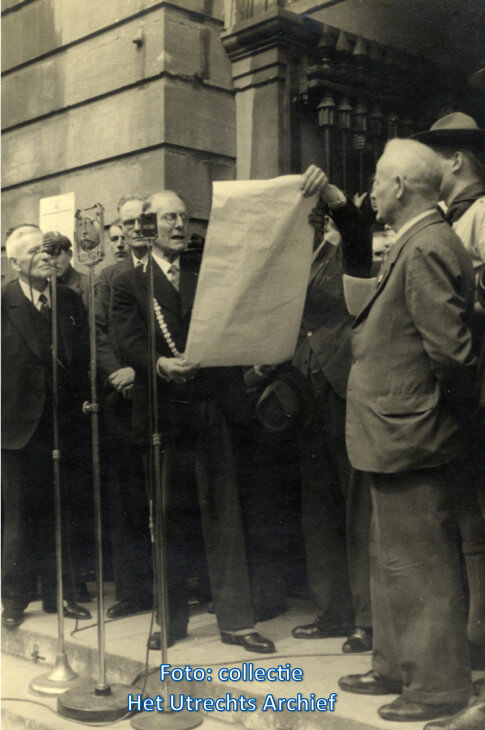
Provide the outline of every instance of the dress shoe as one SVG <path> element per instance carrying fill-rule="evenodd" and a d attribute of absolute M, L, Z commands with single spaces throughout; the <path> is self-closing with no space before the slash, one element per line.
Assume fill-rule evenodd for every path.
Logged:
<path fill-rule="evenodd" d="M 246 650 L 250 652 L 263 653 L 274 653 L 276 650 L 273 642 L 270 640 L 262 636 L 257 632 L 252 632 L 242 635 L 231 634 L 231 633 L 221 631 L 220 633 L 222 642 L 226 644 L 240 645 Z"/>
<path fill-rule="evenodd" d="M 335 637 L 344 636 L 348 633 L 348 629 L 338 625 L 329 622 L 325 624 L 323 621 L 317 619 L 312 623 L 294 627 L 292 631 L 293 637 L 299 639 L 321 639 Z"/>
<path fill-rule="evenodd" d="M 91 613 L 85 608 L 73 602 L 63 601 L 63 614 L 64 618 L 79 619 L 84 620 L 91 619 Z M 44 612 L 51 614 L 57 613 L 57 602 L 48 600 L 43 602 L 43 608 Z"/>
<path fill-rule="evenodd" d="M 463 708 L 463 703 L 453 704 L 427 705 L 413 702 L 401 696 L 395 699 L 392 703 L 385 705 L 378 709 L 378 713 L 383 719 L 391 721 L 421 722 L 438 718 L 444 715 L 450 715 Z"/>
<path fill-rule="evenodd" d="M 149 650 L 161 650 L 161 638 L 160 631 L 154 631 L 150 636 L 147 643 Z M 174 645 L 178 641 L 183 639 L 187 637 L 187 632 L 174 634 L 168 631 L 167 638 L 167 649 Z"/>
<path fill-rule="evenodd" d="M 458 713 L 446 718 L 441 718 L 433 721 L 425 725 L 424 730 L 483 730 L 485 727 L 485 701 L 476 701 Z"/>
<path fill-rule="evenodd" d="M 16 628 L 18 626 L 23 622 L 24 617 L 23 612 L 15 609 L 4 609 L 2 616 L 2 623 L 5 628 L 10 629 Z"/>
<path fill-rule="evenodd" d="M 345 653 L 355 653 L 368 651 L 372 649 L 372 630 L 356 627 L 349 635 L 347 639 L 342 646 L 342 651 Z"/>
<path fill-rule="evenodd" d="M 338 684 L 342 690 L 354 693 L 374 695 L 397 694 L 402 693 L 402 681 L 387 677 L 374 670 L 372 670 L 364 674 L 347 675 L 340 678 Z"/>
<path fill-rule="evenodd" d="M 112 619 L 120 618 L 137 614 L 138 613 L 144 612 L 152 610 L 153 604 L 151 600 L 150 601 L 146 600 L 142 602 L 133 600 L 121 600 L 109 607 L 106 612 L 107 618 Z"/>

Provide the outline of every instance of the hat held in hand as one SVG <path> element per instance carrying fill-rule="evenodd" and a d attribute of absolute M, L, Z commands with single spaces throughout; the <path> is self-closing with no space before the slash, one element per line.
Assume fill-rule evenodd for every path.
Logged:
<path fill-rule="evenodd" d="M 279 374 L 277 378 L 264 390 L 256 406 L 256 415 L 261 424 L 270 431 L 277 432 L 305 427 L 310 421 L 314 412 L 314 396 L 310 385 L 306 377 L 294 367 Z"/>

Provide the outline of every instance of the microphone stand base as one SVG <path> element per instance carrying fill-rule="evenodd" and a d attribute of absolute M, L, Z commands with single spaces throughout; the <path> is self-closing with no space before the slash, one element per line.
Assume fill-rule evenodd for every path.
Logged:
<path fill-rule="evenodd" d="M 94 723 L 109 722 L 114 722 L 125 716 L 129 716 L 133 713 L 128 711 L 128 695 L 133 693 L 134 689 L 128 686 L 116 684 L 109 686 L 109 694 L 104 693 L 96 694 L 96 681 L 91 679 L 83 679 L 76 687 L 59 696 L 57 702 L 57 708 L 59 715 L 80 722 Z"/>
<path fill-rule="evenodd" d="M 143 712 L 136 715 L 131 721 L 131 726 L 137 730 L 187 730 L 199 726 L 203 721 L 203 717 L 200 712 L 191 712 L 183 710 L 178 712 L 173 711 L 153 712 Z"/>
<path fill-rule="evenodd" d="M 65 653 L 57 654 L 55 665 L 51 671 L 43 674 L 31 681 L 30 686 L 31 691 L 37 694 L 56 696 L 76 687 L 81 681 L 77 674 L 70 668 Z"/>

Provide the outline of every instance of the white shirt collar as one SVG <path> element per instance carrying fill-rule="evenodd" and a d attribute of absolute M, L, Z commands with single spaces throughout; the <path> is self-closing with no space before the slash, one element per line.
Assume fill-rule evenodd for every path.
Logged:
<path fill-rule="evenodd" d="M 168 261 L 164 258 L 162 253 L 154 246 L 152 250 L 152 255 L 153 259 L 157 265 L 161 268 L 162 272 L 167 276 L 170 268 L 174 265 L 180 270 L 180 257 L 178 257 L 172 262 Z"/>
<path fill-rule="evenodd" d="M 51 302 L 50 291 L 48 283 L 44 291 L 40 292 L 35 289 L 31 288 L 29 284 L 20 279 L 18 279 L 19 284 L 24 294 L 34 305 L 39 310 L 39 297 L 43 294 L 46 298 L 50 307 Z"/>
<path fill-rule="evenodd" d="M 397 231 L 396 236 L 396 241 L 398 237 L 399 238 L 413 226 L 422 219 L 431 214 L 435 212 L 436 208 L 433 207 L 414 217 L 406 223 Z"/>
<path fill-rule="evenodd" d="M 131 250 L 130 254 L 132 258 L 133 265 L 135 269 L 140 261 L 143 265 L 144 269 L 145 269 L 147 261 L 148 255 L 146 252 L 141 258 L 137 258 L 133 253 Z"/>

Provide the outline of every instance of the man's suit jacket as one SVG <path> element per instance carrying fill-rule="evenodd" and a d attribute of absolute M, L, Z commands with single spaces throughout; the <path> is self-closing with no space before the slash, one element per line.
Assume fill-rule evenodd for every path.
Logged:
<path fill-rule="evenodd" d="M 116 276 L 124 271 L 129 271 L 133 269 L 133 260 L 131 254 L 120 262 L 106 267 L 101 271 L 95 283 L 95 314 L 96 328 L 97 360 L 98 366 L 105 381 L 114 372 L 120 369 L 122 365 L 117 351 L 117 347 L 113 331 L 110 325 L 110 317 L 113 282 Z"/>
<path fill-rule="evenodd" d="M 17 279 L 5 285 L 2 292 L 2 449 L 21 449 L 28 443 L 38 426 L 44 410 L 51 379 L 51 362 L 43 355 L 35 322 L 32 304 L 23 293 Z M 88 341 L 85 311 L 80 297 L 69 288 L 59 284 L 57 288 L 59 339 L 63 361 L 59 368 L 59 388 L 62 437 L 62 430 L 68 431 L 75 413 L 79 413 L 83 398 L 88 394 Z"/>
<path fill-rule="evenodd" d="M 306 374 L 310 352 L 314 355 L 321 370 L 334 390 L 341 398 L 345 398 L 351 361 L 350 331 L 353 318 L 349 315 L 345 303 L 342 280 L 343 268 L 341 247 L 326 243 L 312 266 L 302 320 L 298 345 L 293 361 L 294 366 Z"/>
<path fill-rule="evenodd" d="M 57 281 L 60 283 L 68 287 L 80 295 L 86 308 L 88 308 L 89 294 L 89 277 L 70 266 L 66 273 Z"/>
<path fill-rule="evenodd" d="M 135 368 L 136 376 L 133 398 L 134 413 L 133 428 L 136 435 L 140 437 L 146 426 L 148 370 L 148 346 L 147 325 L 149 318 L 147 297 L 148 293 L 148 274 L 141 269 L 135 269 L 120 273 L 114 280 L 111 316 L 119 354 L 123 365 Z M 203 396 L 214 397 L 220 404 L 229 421 L 244 422 L 249 416 L 249 408 L 243 384 L 242 371 L 238 368 L 210 368 L 200 370 L 194 379 L 185 384 L 176 384 L 158 380 L 159 397 L 162 411 L 173 415 L 182 410 L 180 406 Z M 199 261 L 188 254 L 180 257 L 180 284 L 178 292 L 154 262 L 154 295 L 161 308 L 169 332 L 178 350 L 184 352 L 198 277 Z M 157 357 L 174 357 L 161 331 L 157 321 L 155 327 L 156 337 L 155 348 Z"/>
<path fill-rule="evenodd" d="M 473 299 L 473 273 L 470 260 L 460 241 L 438 212 L 432 211 L 397 239 L 385 260 L 374 291 L 354 321 L 352 332 L 353 363 L 348 384 L 346 434 L 349 457 L 353 466 L 363 471 L 389 473 L 432 467 L 450 462 L 459 452 L 459 425 L 456 415 L 462 398 L 467 398 L 472 387 L 475 366 L 471 336 L 467 322 Z"/>

